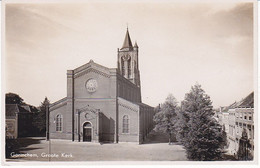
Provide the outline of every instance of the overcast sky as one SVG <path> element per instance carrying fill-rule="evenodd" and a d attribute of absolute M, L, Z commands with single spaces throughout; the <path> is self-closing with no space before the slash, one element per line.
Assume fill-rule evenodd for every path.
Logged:
<path fill-rule="evenodd" d="M 155 106 L 163 102 L 169 93 L 173 94 L 179 102 L 183 100 L 186 93 L 190 91 L 191 86 L 198 82 L 210 97 L 213 102 L 214 107 L 225 106 L 240 100 L 253 91 L 253 3 L 247 3 L 147 3 L 143 2 L 135 3 L 88 3 L 61 4 L 6 4 L 6 41 L 5 70 L 6 92 L 13 92 L 19 94 L 27 103 L 38 106 L 46 95 L 52 103 L 66 96 L 66 70 L 74 69 L 88 62 L 92 58 L 96 63 L 115 69 L 117 60 L 117 48 L 121 48 L 125 36 L 127 22 L 132 43 L 136 40 L 139 46 L 139 59 L 143 102 L 150 105 Z"/>

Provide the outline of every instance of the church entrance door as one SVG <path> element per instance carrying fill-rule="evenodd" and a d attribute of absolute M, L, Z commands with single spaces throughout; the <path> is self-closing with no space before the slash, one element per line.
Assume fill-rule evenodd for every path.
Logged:
<path fill-rule="evenodd" d="M 91 142 L 92 138 L 92 126 L 90 122 L 85 122 L 83 126 L 83 141 L 87 142 Z"/>

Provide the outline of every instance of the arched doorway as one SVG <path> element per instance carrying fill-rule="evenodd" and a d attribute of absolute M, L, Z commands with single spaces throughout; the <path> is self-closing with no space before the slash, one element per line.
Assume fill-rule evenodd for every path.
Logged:
<path fill-rule="evenodd" d="M 91 142 L 92 138 L 92 126 L 90 122 L 85 122 L 83 126 L 83 141 L 90 142 Z"/>

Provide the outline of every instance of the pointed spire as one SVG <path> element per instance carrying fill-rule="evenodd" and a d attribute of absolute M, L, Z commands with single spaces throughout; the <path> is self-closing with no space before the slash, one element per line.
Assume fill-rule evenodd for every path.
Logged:
<path fill-rule="evenodd" d="M 132 44 L 129 33 L 128 28 L 127 26 L 127 30 L 125 38 L 123 45 L 121 49 L 128 48 L 132 48 L 133 47 Z"/>

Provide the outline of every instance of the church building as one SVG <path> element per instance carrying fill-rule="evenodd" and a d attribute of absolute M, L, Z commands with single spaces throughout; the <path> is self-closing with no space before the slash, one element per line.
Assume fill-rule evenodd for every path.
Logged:
<path fill-rule="evenodd" d="M 115 143 L 122 142 L 131 142 L 142 143 L 147 135 L 153 128 L 153 124 L 154 108 L 143 103 L 141 97 L 141 87 L 138 56 L 139 49 L 137 43 L 133 46 L 130 37 L 128 28 L 126 34 L 122 48 L 118 49 L 117 58 L 117 68 L 108 68 L 98 64 L 91 60 L 87 63 L 73 70 L 67 70 L 67 97 L 64 98 L 50 105 L 49 110 L 49 135 L 50 139 L 66 139 L 74 141 L 105 142 L 111 142 Z"/>

